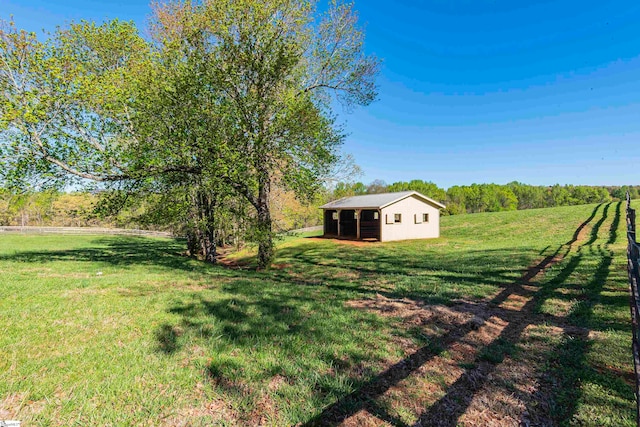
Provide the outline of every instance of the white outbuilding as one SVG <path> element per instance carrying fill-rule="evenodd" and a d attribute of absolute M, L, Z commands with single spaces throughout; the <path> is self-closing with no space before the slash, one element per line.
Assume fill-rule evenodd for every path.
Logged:
<path fill-rule="evenodd" d="M 440 236 L 440 209 L 445 209 L 444 205 L 415 191 L 398 192 L 347 197 L 326 204 L 320 207 L 324 212 L 324 236 L 360 240 L 369 239 L 383 241 L 435 238 Z"/>

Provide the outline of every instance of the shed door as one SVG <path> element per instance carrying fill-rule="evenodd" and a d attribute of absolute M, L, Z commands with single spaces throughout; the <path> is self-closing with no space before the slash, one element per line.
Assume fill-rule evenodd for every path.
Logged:
<path fill-rule="evenodd" d="M 324 235 L 338 235 L 338 228 L 337 211 L 333 210 L 325 210 L 324 217 Z"/>
<path fill-rule="evenodd" d="M 355 210 L 342 210 L 340 213 L 340 237 L 357 237 L 357 223 L 356 214 Z"/>
<path fill-rule="evenodd" d="M 380 213 L 376 210 L 361 210 L 360 231 L 360 235 L 361 239 L 374 238 L 380 240 Z"/>

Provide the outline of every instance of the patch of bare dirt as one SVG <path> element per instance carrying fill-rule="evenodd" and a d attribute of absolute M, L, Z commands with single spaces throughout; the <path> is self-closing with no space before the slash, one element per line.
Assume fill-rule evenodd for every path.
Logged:
<path fill-rule="evenodd" d="M 546 354 L 553 349 L 549 335 L 562 335 L 563 329 L 545 326 L 536 326 L 530 325 L 525 329 L 518 344 L 519 349 L 518 358 L 507 357 L 490 372 L 488 372 L 483 384 L 474 395 L 467 409 L 459 419 L 459 425 L 472 426 L 482 425 L 487 426 L 541 425 L 553 425 L 554 421 L 548 416 L 550 409 L 549 404 L 550 398 L 540 387 L 540 373 L 544 366 Z"/>
<path fill-rule="evenodd" d="M 267 386 L 267 388 L 271 391 L 275 391 L 279 389 L 282 385 L 287 383 L 287 379 L 283 376 L 278 374 L 271 378 Z"/>
<path fill-rule="evenodd" d="M 235 260 L 233 259 L 227 258 L 227 257 L 223 255 L 219 255 L 216 259 L 216 264 L 232 269 L 239 269 L 243 267 L 243 265 Z"/>
<path fill-rule="evenodd" d="M 255 408 L 249 415 L 244 425 L 258 426 L 275 425 L 275 421 L 279 419 L 277 406 L 266 391 L 259 394 L 259 396 L 255 402 Z"/>
<path fill-rule="evenodd" d="M 5 419 L 14 419 L 24 404 L 26 403 L 27 395 L 26 393 L 16 393 L 14 394 L 10 394 L 3 399 L 0 403 L 0 420 Z"/>
<path fill-rule="evenodd" d="M 28 393 L 24 392 L 8 394 L 0 403 L 0 420 L 17 419 L 27 420 L 40 413 L 44 409 L 46 401 L 43 400 L 35 401 L 28 399 Z"/>
<path fill-rule="evenodd" d="M 162 425 L 169 427 L 187 427 L 195 425 L 203 425 L 203 422 L 219 422 L 224 421 L 228 421 L 236 418 L 236 414 L 232 411 L 220 400 L 214 400 L 205 402 L 198 406 L 181 408 L 174 414 L 168 416 L 163 420 Z"/>
<path fill-rule="evenodd" d="M 347 427 L 384 427 L 393 426 L 393 424 L 388 423 L 373 415 L 365 409 L 359 411 L 351 417 L 346 420 L 340 425 Z"/>
<path fill-rule="evenodd" d="M 279 420 L 279 409 L 269 394 L 276 390 L 286 382 L 286 377 L 278 375 L 274 376 L 264 388 L 260 389 L 255 389 L 241 380 L 232 380 L 221 375 L 210 377 L 213 384 L 220 388 L 223 396 L 228 393 L 245 398 L 253 402 L 253 409 L 249 412 L 237 413 L 231 418 L 224 417 L 219 419 L 235 420 L 238 425 L 257 426 L 272 425 L 276 425 L 275 421 Z"/>
<path fill-rule="evenodd" d="M 349 301 L 345 304 L 349 307 L 363 309 L 385 317 L 393 317 L 400 318 L 404 324 L 408 326 L 415 325 L 425 325 L 433 323 L 440 323 L 450 325 L 460 325 L 464 324 L 474 317 L 473 315 L 459 310 L 455 310 L 443 305 L 436 305 L 426 306 L 418 301 L 407 299 L 393 299 L 377 294 L 375 298 Z M 477 322 L 482 323 L 479 318 Z"/>
<path fill-rule="evenodd" d="M 360 240 L 338 239 L 333 238 L 315 237 L 308 237 L 309 240 L 314 241 L 325 241 L 330 240 L 335 242 L 341 244 L 358 247 L 369 246 L 378 244 L 382 243 L 377 240 Z"/>
<path fill-rule="evenodd" d="M 532 300 L 532 296 L 523 296 L 525 295 L 512 294 L 505 299 L 500 305 L 500 308 L 502 308 L 510 310 L 521 311 L 528 302 Z"/>
<path fill-rule="evenodd" d="M 217 249 L 216 264 L 227 268 L 234 269 L 243 269 L 248 268 L 249 263 L 249 259 L 236 259 L 228 257 L 234 252 L 234 247 L 219 247 Z"/>
<path fill-rule="evenodd" d="M 169 427 L 187 427 L 197 425 L 217 425 L 222 422 L 227 423 L 238 418 L 238 414 L 221 398 L 207 398 L 207 389 L 209 386 L 203 382 L 198 382 L 190 396 L 183 396 L 183 405 L 176 408 L 167 408 L 168 412 L 161 416 L 161 425 Z"/>

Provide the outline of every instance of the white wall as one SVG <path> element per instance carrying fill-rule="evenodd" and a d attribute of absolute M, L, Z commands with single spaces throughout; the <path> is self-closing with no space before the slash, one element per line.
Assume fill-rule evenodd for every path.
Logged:
<path fill-rule="evenodd" d="M 381 210 L 381 241 L 388 241 L 414 239 L 434 238 L 439 237 L 440 210 L 414 196 L 410 196 Z M 423 212 L 429 214 L 429 222 L 416 224 L 415 215 L 417 215 L 418 221 L 422 221 L 422 216 Z M 394 223 L 394 214 L 401 214 L 401 223 Z"/>

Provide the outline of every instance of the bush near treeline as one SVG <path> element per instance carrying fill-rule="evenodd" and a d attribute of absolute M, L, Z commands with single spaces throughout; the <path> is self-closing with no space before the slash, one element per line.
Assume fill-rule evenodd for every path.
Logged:
<path fill-rule="evenodd" d="M 459 186 L 453 186 L 446 190 L 431 182 L 419 180 L 414 180 L 407 182 L 396 182 L 389 185 L 380 180 L 376 180 L 367 186 L 361 182 L 351 183 L 338 183 L 333 191 L 332 198 L 336 199 L 347 196 L 414 190 L 445 204 L 448 208 L 442 213 L 451 215 L 469 213 L 508 211 L 527 209 L 608 202 L 614 200 L 624 200 L 627 190 L 630 194 L 632 199 L 639 198 L 640 186 L 629 185 L 619 186 L 556 185 L 550 186 L 537 186 L 514 182 L 505 185 L 493 184 L 475 184 Z"/>

